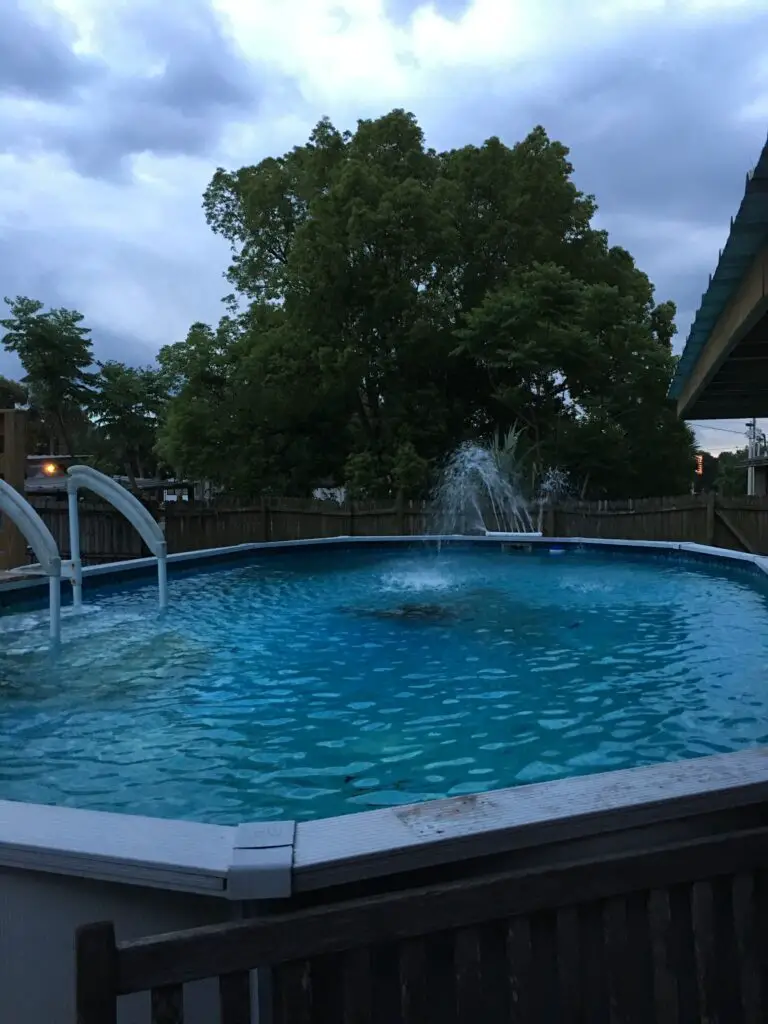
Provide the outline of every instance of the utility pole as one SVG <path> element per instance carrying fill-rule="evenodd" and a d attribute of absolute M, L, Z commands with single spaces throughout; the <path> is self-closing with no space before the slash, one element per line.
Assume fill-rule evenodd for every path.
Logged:
<path fill-rule="evenodd" d="M 753 460 L 757 455 L 757 433 L 756 418 L 753 417 L 751 421 L 746 424 L 748 441 L 747 452 L 748 461 Z M 747 494 L 751 496 L 755 495 L 755 467 L 752 465 L 748 465 L 747 474 Z"/>

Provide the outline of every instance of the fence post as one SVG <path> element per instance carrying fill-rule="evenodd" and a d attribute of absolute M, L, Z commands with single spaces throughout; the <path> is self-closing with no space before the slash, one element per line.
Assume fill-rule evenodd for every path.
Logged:
<path fill-rule="evenodd" d="M 405 517 L 404 506 L 405 502 L 403 489 L 401 487 L 396 493 L 396 501 L 395 508 L 396 522 L 395 529 L 398 536 L 405 536 Z"/>
<path fill-rule="evenodd" d="M 178 530 L 179 517 L 174 505 L 166 504 L 162 512 L 162 522 L 161 527 L 165 536 L 168 553 L 174 553 L 178 550 L 181 550 L 178 540 L 179 528 Z"/>
<path fill-rule="evenodd" d="M 355 505 L 354 501 L 350 498 L 349 505 L 349 536 L 354 538 L 355 534 Z"/>
<path fill-rule="evenodd" d="M 113 923 L 105 922 L 79 927 L 76 934 L 76 1010 L 77 1024 L 117 1024 L 117 982 L 118 962 Z"/>
<path fill-rule="evenodd" d="M 262 527 L 263 541 L 270 542 L 272 538 L 271 519 L 271 509 L 268 497 L 262 496 L 261 501 Z"/>
<path fill-rule="evenodd" d="M 544 535 L 548 537 L 553 537 L 557 536 L 556 528 L 557 520 L 557 509 L 553 506 L 548 506 L 545 513 L 544 526 Z"/>
<path fill-rule="evenodd" d="M 716 495 L 714 491 L 708 491 L 706 498 L 706 522 L 705 543 L 710 546 L 714 546 L 715 541 L 716 507 Z"/>

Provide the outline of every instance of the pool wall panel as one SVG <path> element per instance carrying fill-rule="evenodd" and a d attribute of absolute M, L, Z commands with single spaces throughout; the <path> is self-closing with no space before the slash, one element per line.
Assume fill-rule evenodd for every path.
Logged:
<path fill-rule="evenodd" d="M 75 1024 L 73 931 L 80 925 L 98 920 L 114 920 L 118 934 L 126 939 L 231 920 L 235 905 L 213 897 L 206 897 L 28 870 L 0 868 L 0 1024 Z M 185 1024 L 218 1024 L 215 982 L 197 982 L 187 997 Z M 150 1024 L 148 998 L 143 994 L 123 999 L 117 1024 Z"/>

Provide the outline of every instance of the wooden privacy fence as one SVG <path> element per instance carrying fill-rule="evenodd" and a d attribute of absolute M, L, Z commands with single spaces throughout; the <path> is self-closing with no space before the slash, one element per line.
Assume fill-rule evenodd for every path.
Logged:
<path fill-rule="evenodd" d="M 156 505 L 147 507 L 163 522 L 170 553 L 253 542 L 308 539 L 341 536 L 419 535 L 430 531 L 429 505 L 424 502 L 336 503 L 274 497 L 246 506 L 170 504 L 163 511 Z M 544 532 L 550 536 L 561 536 L 695 542 L 768 555 L 768 498 L 722 498 L 712 494 L 609 502 L 573 503 L 546 510 L 543 518 Z M 95 501 L 83 501 L 80 505 L 81 551 L 86 564 L 133 558 L 147 554 L 134 528 L 115 509 Z M 67 501 L 32 496 L 32 501 L 56 539 L 65 558 L 69 553 Z"/>
<path fill-rule="evenodd" d="M 428 508 L 425 502 L 348 503 L 342 504 L 285 498 L 266 500 L 255 506 L 235 508 L 217 508 L 173 507 L 166 511 L 166 535 L 170 551 L 183 551 L 256 541 L 280 541 L 345 536 L 393 536 L 422 534 L 428 530 Z"/>
<path fill-rule="evenodd" d="M 693 542 L 761 554 L 768 554 L 768 497 L 723 498 L 714 494 L 702 494 L 677 497 L 567 504 L 547 511 L 545 518 L 545 530 L 549 535 L 644 540 Z"/>
<path fill-rule="evenodd" d="M 169 553 L 255 542 L 308 539 L 339 536 L 372 535 L 376 536 L 421 534 L 427 530 L 428 508 L 425 502 L 349 503 L 343 504 L 295 499 L 263 499 L 258 504 L 229 507 L 225 504 L 208 506 L 183 503 L 171 504 L 162 509 L 156 504 L 146 506 L 164 525 Z M 141 557 L 148 554 L 135 530 L 128 521 L 111 507 L 98 501 L 86 500 L 79 504 L 81 552 L 84 563 L 89 564 Z M 69 527 L 66 501 L 57 498 L 32 496 L 30 500 L 50 529 L 64 558 L 69 557 Z"/>
<path fill-rule="evenodd" d="M 117 1024 L 118 996 L 148 991 L 152 1024 L 184 1024 L 184 983 L 219 978 L 219 1024 L 254 1024 L 249 969 L 269 969 L 271 1002 L 260 1006 L 259 1024 L 614 1024 L 759 1024 L 768 1018 L 768 828 L 759 825 L 691 838 L 680 820 L 676 839 L 653 847 L 646 832 L 625 831 L 623 846 L 605 837 L 590 859 L 500 873 L 130 942 L 116 943 L 111 923 L 83 927 L 77 934 L 77 1024 Z"/>

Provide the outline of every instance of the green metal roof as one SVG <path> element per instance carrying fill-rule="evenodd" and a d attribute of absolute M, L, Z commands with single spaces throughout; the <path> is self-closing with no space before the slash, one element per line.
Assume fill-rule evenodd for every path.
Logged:
<path fill-rule="evenodd" d="M 731 218 L 730 232 L 724 248 L 720 252 L 716 270 L 709 278 L 709 284 L 696 314 L 674 377 L 669 389 L 669 398 L 678 398 L 722 312 L 737 290 L 758 252 L 768 242 L 768 142 L 767 140 L 756 165 L 747 175 L 745 193 L 735 218 Z"/>

